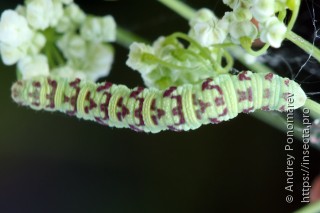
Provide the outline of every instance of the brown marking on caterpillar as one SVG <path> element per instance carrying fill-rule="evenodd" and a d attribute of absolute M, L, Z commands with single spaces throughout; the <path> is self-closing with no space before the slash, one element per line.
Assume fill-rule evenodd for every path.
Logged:
<path fill-rule="evenodd" d="M 265 75 L 265 80 L 267 80 L 271 82 L 273 78 L 273 73 L 269 73 Z"/>
<path fill-rule="evenodd" d="M 143 92 L 144 88 L 142 87 L 136 87 L 135 90 L 133 90 L 130 94 L 130 98 L 136 98 L 139 94 Z"/>
<path fill-rule="evenodd" d="M 205 102 L 199 99 L 194 101 L 193 100 L 193 104 L 196 106 L 200 106 L 198 107 L 200 108 L 195 111 L 197 119 L 201 120 L 202 118 L 202 114 L 204 114 L 207 108 L 211 106 L 211 103 L 209 102 Z"/>
<path fill-rule="evenodd" d="M 54 109 L 55 107 L 55 101 L 54 99 L 56 94 L 57 86 L 57 81 L 53 80 L 52 81 L 49 77 L 48 79 L 48 84 L 51 88 L 51 92 L 50 93 L 46 95 L 47 100 L 48 98 L 49 104 L 45 107 L 48 108 Z"/>
<path fill-rule="evenodd" d="M 254 101 L 252 99 L 252 89 L 250 86 L 247 90 L 248 94 L 248 101 L 250 102 Z"/>
<path fill-rule="evenodd" d="M 146 99 L 142 98 L 136 98 L 136 99 L 139 103 L 139 107 L 136 109 L 135 109 L 134 113 L 135 117 L 139 119 L 139 123 L 136 125 L 140 126 L 144 126 L 145 124 L 143 118 L 143 112 L 142 114 L 144 100 Z"/>
<path fill-rule="evenodd" d="M 167 126 L 169 130 L 177 132 L 181 132 L 183 130 L 179 129 L 178 129 L 172 125 L 169 125 Z"/>
<path fill-rule="evenodd" d="M 209 118 L 210 122 L 213 124 L 217 124 L 221 122 L 221 121 L 216 118 Z"/>
<path fill-rule="evenodd" d="M 216 97 L 215 100 L 215 105 L 217 106 L 221 106 L 225 104 L 223 97 Z"/>
<path fill-rule="evenodd" d="M 286 100 L 287 101 L 290 96 L 291 98 L 292 94 L 290 93 L 283 93 L 283 96 L 282 96 L 284 100 Z"/>
<path fill-rule="evenodd" d="M 199 99 L 198 102 L 199 107 L 200 105 L 200 109 L 196 110 L 196 114 L 198 119 L 200 120 L 202 118 L 202 114 L 204 114 L 207 108 L 211 106 L 211 103 L 209 102 L 205 102 Z"/>
<path fill-rule="evenodd" d="M 261 109 L 261 110 L 266 111 L 270 111 L 270 109 L 268 105 L 267 106 L 263 106 Z"/>
<path fill-rule="evenodd" d="M 164 97 L 168 97 L 178 88 L 176 87 L 169 87 L 168 89 L 164 91 L 163 96 Z"/>
<path fill-rule="evenodd" d="M 205 112 L 207 108 L 211 106 L 211 103 L 209 102 L 205 102 L 199 99 L 198 101 L 200 106 L 201 113 L 204 113 Z"/>
<path fill-rule="evenodd" d="M 226 115 L 227 115 L 228 111 L 227 107 L 226 109 L 225 107 L 222 113 L 217 116 L 222 117 Z"/>
<path fill-rule="evenodd" d="M 289 86 L 289 81 L 290 83 L 289 79 L 285 79 L 284 83 L 285 83 L 286 86 Z"/>
<path fill-rule="evenodd" d="M 133 125 L 131 125 L 130 123 L 129 128 L 136 132 L 143 132 L 143 130 L 139 129 L 137 126 Z"/>
<path fill-rule="evenodd" d="M 177 87 L 170 87 L 170 88 L 164 91 L 163 96 L 168 98 L 175 99 L 176 101 L 177 106 L 172 109 L 172 114 L 179 117 L 179 121 L 178 123 L 174 123 L 174 125 L 180 125 L 185 123 L 185 119 L 182 108 L 182 99 L 181 95 L 175 95 L 171 94 L 175 91 L 176 91 Z"/>
<path fill-rule="evenodd" d="M 194 106 L 198 106 L 199 100 L 197 100 L 196 94 L 193 93 L 192 96 L 192 101 Z M 195 110 L 195 113 L 198 120 L 201 120 L 202 118 L 202 114 L 200 109 L 196 109 L 198 110 Z"/>
<path fill-rule="evenodd" d="M 105 102 L 100 104 L 100 109 L 103 113 L 104 111 L 104 116 L 100 117 L 95 117 L 95 120 L 100 123 L 103 124 L 105 124 L 105 121 L 109 120 L 109 113 L 108 109 L 111 97 L 112 97 L 112 94 L 109 92 L 105 92 L 104 91 L 103 96 L 106 96 L 106 98 Z M 109 89 L 111 87 L 110 85 Z M 100 91 L 102 91 L 101 89 Z"/>
<path fill-rule="evenodd" d="M 152 114 L 151 119 L 152 119 L 154 124 L 157 125 L 158 125 L 158 121 L 162 118 L 161 117 L 165 115 L 165 111 L 162 109 L 156 107 L 156 99 L 153 99 L 151 105 L 150 109 L 152 109 L 150 110 L 157 113 L 153 115 Z"/>
<path fill-rule="evenodd" d="M 109 82 L 105 82 L 105 83 L 97 88 L 96 91 L 99 92 L 103 90 L 108 90 L 110 87 L 111 89 L 111 87 L 113 84 Z"/>
<path fill-rule="evenodd" d="M 264 91 L 264 93 L 263 98 L 268 99 L 270 98 L 270 89 L 266 88 Z"/>
<path fill-rule="evenodd" d="M 279 111 L 283 112 L 284 110 L 285 112 L 285 106 L 283 104 L 279 109 Z"/>
<path fill-rule="evenodd" d="M 130 112 L 128 108 L 123 104 L 123 97 L 120 97 L 117 103 L 117 107 L 121 109 L 121 111 L 119 112 L 117 112 L 117 117 L 119 121 L 122 121 L 124 117 L 125 118 L 129 113 L 130 115 Z"/>
<path fill-rule="evenodd" d="M 248 74 L 247 71 L 245 71 L 241 72 L 238 76 L 238 79 L 241 81 L 247 80 L 251 80 L 251 78 L 246 75 Z"/>
<path fill-rule="evenodd" d="M 221 96 L 223 93 L 221 87 L 217 85 L 210 85 L 210 81 L 211 82 L 214 80 L 210 78 L 206 79 L 202 84 L 202 91 L 207 90 L 211 90 L 216 89 L 219 93 Z"/>
<path fill-rule="evenodd" d="M 40 105 L 40 97 L 41 83 L 37 81 L 33 82 L 32 84 L 34 91 L 29 93 L 28 94 L 29 97 L 33 99 L 32 100 L 31 104 L 37 107 L 41 106 Z"/>
<path fill-rule="evenodd" d="M 18 98 L 19 97 L 19 93 L 17 89 L 15 87 L 12 91 L 12 94 L 13 98 Z"/>
<path fill-rule="evenodd" d="M 19 96 L 19 92 L 17 88 L 15 86 L 12 91 L 12 94 L 13 98 L 18 98 Z M 20 87 L 24 86 L 23 85 L 23 83 L 19 80 L 15 83 Z"/>
<path fill-rule="evenodd" d="M 238 95 L 239 97 L 238 102 L 241 102 L 247 100 L 250 102 L 252 102 L 252 89 L 251 87 L 246 90 L 248 91 L 243 91 L 237 90 Z"/>
<path fill-rule="evenodd" d="M 185 124 L 185 120 L 184 115 L 182 109 L 182 99 L 181 95 L 174 95 L 176 96 L 171 96 L 171 99 L 176 99 L 177 105 L 176 107 L 172 109 L 172 112 L 174 116 L 179 116 L 179 123 L 174 123 L 174 125 L 178 125 Z"/>
<path fill-rule="evenodd" d="M 237 91 L 239 97 L 238 102 L 241 102 L 247 100 L 246 92 L 238 90 Z"/>
<path fill-rule="evenodd" d="M 247 109 L 243 109 L 243 111 L 242 112 L 247 114 L 253 112 L 254 111 L 254 107 L 251 107 Z"/>
<path fill-rule="evenodd" d="M 91 110 L 97 107 L 97 105 L 93 99 L 91 97 L 91 93 L 89 90 L 86 95 L 86 96 L 85 100 L 89 102 L 89 106 L 85 106 L 85 107 L 84 109 L 86 114 L 88 114 L 90 110 Z"/>
<path fill-rule="evenodd" d="M 69 86 L 75 89 L 76 91 L 74 95 L 70 97 L 69 97 L 65 95 L 64 96 L 64 102 L 67 103 L 68 101 L 73 108 L 73 110 L 70 110 L 66 112 L 67 114 L 72 116 L 73 114 L 74 116 L 77 111 L 77 105 L 76 105 L 78 97 L 80 91 L 80 87 L 79 87 L 81 80 L 78 78 L 73 81 L 69 83 Z"/>
<path fill-rule="evenodd" d="M 144 90 L 144 88 L 142 87 L 137 87 L 136 89 L 131 92 L 129 97 L 132 98 L 133 98 L 139 102 L 139 104 L 138 108 L 134 110 L 134 115 L 139 121 L 140 122 L 137 124 L 135 125 L 140 126 L 144 126 L 145 124 L 143 118 L 143 112 L 142 114 L 143 104 L 145 99 L 144 98 L 140 98 L 138 97 Z"/>

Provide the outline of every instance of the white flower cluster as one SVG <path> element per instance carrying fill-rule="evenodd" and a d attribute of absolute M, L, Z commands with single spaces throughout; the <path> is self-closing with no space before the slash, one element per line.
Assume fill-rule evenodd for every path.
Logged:
<path fill-rule="evenodd" d="M 277 18 L 276 13 L 285 11 L 289 8 L 292 8 L 292 1 L 280 0 L 222 0 L 225 4 L 231 7 L 233 11 L 225 13 L 221 19 L 217 18 L 214 13 L 207 9 L 202 9 L 197 12 L 195 17 L 190 22 L 191 30 L 188 34 L 204 46 L 210 46 L 216 44 L 221 44 L 231 42 L 235 44 L 240 44 L 243 38 L 252 42 L 258 38 L 262 41 L 276 48 L 280 47 L 281 44 L 285 37 L 286 31 L 287 29 L 284 23 Z M 257 27 L 252 21 L 254 19 L 259 23 Z"/>
<path fill-rule="evenodd" d="M 191 44 L 186 49 L 178 39 L 169 36 L 167 37 L 159 37 L 152 45 L 148 45 L 141 43 L 134 42 L 130 47 L 129 56 L 126 64 L 133 69 L 140 72 L 146 86 L 160 88 L 158 89 L 163 89 L 173 85 L 182 85 L 188 83 L 196 83 L 209 76 L 215 75 L 212 68 L 212 61 L 209 60 L 211 54 L 209 54 L 207 59 L 200 54 L 201 50 Z"/>
<path fill-rule="evenodd" d="M 17 63 L 17 67 L 23 79 L 27 79 L 39 75 L 57 75 L 68 78 L 71 77 L 78 77 L 92 81 L 96 81 L 99 78 L 108 75 L 113 61 L 114 52 L 112 46 L 106 42 L 116 41 L 116 24 L 112 16 L 98 17 L 86 14 L 71 0 L 25 0 L 25 4 L 17 6 L 15 10 L 6 10 L 2 13 L 0 23 L 0 50 L 3 63 L 7 65 L 12 65 Z"/>

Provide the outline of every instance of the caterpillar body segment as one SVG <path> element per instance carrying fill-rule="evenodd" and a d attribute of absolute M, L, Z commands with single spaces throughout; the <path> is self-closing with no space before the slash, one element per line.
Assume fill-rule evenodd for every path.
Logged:
<path fill-rule="evenodd" d="M 58 111 L 87 120 L 92 120 L 104 125 L 121 128 L 126 127 L 134 130 L 155 133 L 163 130 L 184 131 L 197 128 L 204 124 L 221 122 L 236 117 L 239 112 L 249 113 L 259 109 L 269 111 L 269 110 L 286 111 L 290 106 L 296 109 L 304 105 L 307 97 L 300 86 L 295 82 L 271 73 L 253 73 L 248 70 L 235 75 L 219 75 L 213 79 L 209 78 L 196 85 L 185 85 L 177 87 L 171 87 L 165 90 L 150 88 L 137 87 L 130 89 L 122 85 L 116 85 L 109 82 L 97 83 L 88 82 L 78 79 L 68 80 L 55 77 L 38 77 L 28 80 L 18 81 L 12 85 L 12 97 L 18 104 L 29 106 L 36 110 Z"/>

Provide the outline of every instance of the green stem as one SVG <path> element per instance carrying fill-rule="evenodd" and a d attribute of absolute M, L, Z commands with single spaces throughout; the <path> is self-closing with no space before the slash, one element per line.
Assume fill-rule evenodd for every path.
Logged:
<path fill-rule="evenodd" d="M 283 22 L 287 14 L 287 11 L 286 10 L 282 10 L 281 12 L 280 10 L 278 17 L 279 21 Z"/>
<path fill-rule="evenodd" d="M 293 3 L 289 5 L 289 9 L 293 10 L 292 11 L 292 15 L 287 27 L 287 33 L 291 32 L 293 28 L 294 23 L 295 23 L 298 16 L 299 11 L 300 7 L 300 0 L 295 0 L 290 2 Z"/>
<path fill-rule="evenodd" d="M 310 111 L 310 113 L 311 117 L 316 118 L 314 119 L 320 118 L 320 104 L 319 104 L 316 102 L 310 99 L 307 99 L 305 105 L 305 107 L 309 109 Z"/>
<path fill-rule="evenodd" d="M 191 45 L 195 47 L 200 51 L 200 55 L 201 55 L 205 58 L 209 59 L 212 65 L 214 70 L 217 72 L 223 73 L 223 69 L 219 64 L 214 61 L 212 61 L 211 53 L 208 48 L 203 47 L 197 42 L 187 35 L 183 33 L 179 32 L 176 32 L 169 36 L 171 38 L 180 38 L 185 40 L 189 42 L 190 44 Z"/>
<path fill-rule="evenodd" d="M 254 117 L 280 130 L 285 132 L 288 131 L 287 126 L 286 120 L 284 117 L 283 118 L 279 112 L 269 112 L 260 110 L 256 110 L 255 112 L 251 114 Z M 294 120 L 294 124 L 295 128 L 293 133 L 296 138 L 301 138 L 302 134 L 303 126 L 300 121 L 296 120 Z"/>
<path fill-rule="evenodd" d="M 201 62 L 207 71 L 211 71 L 211 68 L 207 63 L 204 58 L 193 52 L 188 49 L 184 49 L 179 47 L 177 47 L 177 50 L 182 52 L 185 53 L 189 54 L 190 56 L 199 61 L 201 61 Z"/>
<path fill-rule="evenodd" d="M 126 48 L 130 46 L 133 41 L 139 42 L 146 43 L 148 44 L 149 42 L 143 39 L 128 31 L 127 31 L 120 27 L 117 27 L 117 36 L 116 41 L 122 46 Z"/>
<path fill-rule="evenodd" d="M 48 61 L 49 68 L 52 69 L 54 66 L 53 58 L 51 52 L 51 47 L 50 45 L 46 45 L 44 49 L 44 52 L 47 57 Z"/>
<path fill-rule="evenodd" d="M 159 2 L 160 2 L 166 6 L 171 9 L 178 14 L 186 19 L 189 19 L 194 16 L 195 12 L 195 10 L 187 5 L 180 1 L 172 0 L 159 0 Z"/>
<path fill-rule="evenodd" d="M 160 59 L 154 55 L 153 55 L 149 53 L 143 53 L 142 60 L 148 62 L 148 63 L 152 61 L 153 62 L 161 64 L 163 66 L 167 67 L 171 69 L 188 70 L 192 70 L 195 68 L 191 67 L 180 66 L 170 63 L 169 63 L 165 61 Z"/>
<path fill-rule="evenodd" d="M 261 49 L 257 50 L 253 50 L 251 46 L 252 46 L 252 42 L 250 38 L 246 37 L 242 37 L 241 39 L 240 37 L 240 42 L 242 47 L 250 54 L 257 57 L 258 56 L 259 56 L 265 53 L 270 46 L 269 44 L 265 44 Z"/>
<path fill-rule="evenodd" d="M 306 52 L 311 55 L 319 62 L 320 62 L 320 50 L 317 48 L 312 44 L 307 41 L 300 36 L 291 31 L 290 31 L 286 34 L 286 38 L 298 46 Z"/>
<path fill-rule="evenodd" d="M 60 52 L 54 43 L 53 45 L 52 43 L 51 47 L 54 59 L 55 63 L 56 61 L 55 67 L 57 66 L 61 66 L 65 64 L 64 58 L 62 56 Z"/>
<path fill-rule="evenodd" d="M 317 202 L 309 204 L 302 208 L 294 212 L 295 213 L 319 213 L 320 211 L 320 201 Z"/>
<path fill-rule="evenodd" d="M 226 58 L 227 64 L 224 68 L 224 71 L 227 72 L 233 67 L 234 63 L 234 61 L 232 57 L 228 51 L 224 50 L 224 57 Z"/>

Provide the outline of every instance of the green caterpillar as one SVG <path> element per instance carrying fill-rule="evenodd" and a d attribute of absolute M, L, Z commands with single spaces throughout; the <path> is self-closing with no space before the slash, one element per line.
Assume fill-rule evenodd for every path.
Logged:
<path fill-rule="evenodd" d="M 304 105 L 307 96 L 296 82 L 271 73 L 265 74 L 245 71 L 235 75 L 224 74 L 213 78 L 209 78 L 196 85 L 185 85 L 177 87 L 171 87 L 165 90 L 150 88 L 137 87 L 130 89 L 122 85 L 117 85 L 107 82 L 97 84 L 77 79 L 70 81 L 65 79 L 53 77 L 39 77 L 29 80 L 18 81 L 12 85 L 12 97 L 17 104 L 26 105 L 37 110 L 59 111 L 88 120 L 96 121 L 101 124 L 121 128 L 126 127 L 138 131 L 157 133 L 162 130 L 185 131 L 197 128 L 204 124 L 221 122 L 236 117 L 239 112 L 250 113 L 257 109 L 285 111 L 290 107 L 289 103 L 293 102 L 291 107 L 296 109 Z"/>

